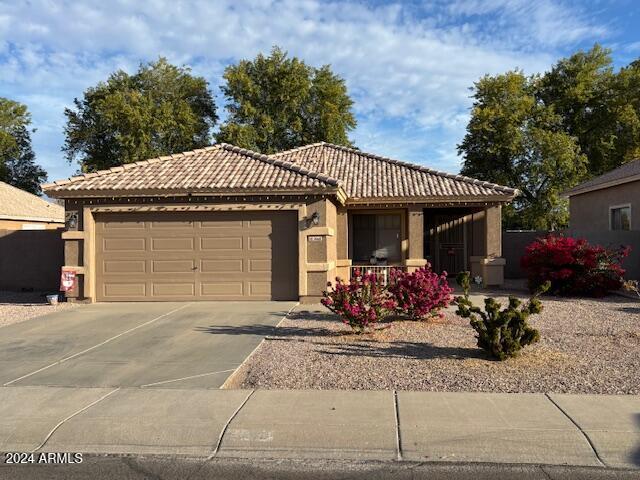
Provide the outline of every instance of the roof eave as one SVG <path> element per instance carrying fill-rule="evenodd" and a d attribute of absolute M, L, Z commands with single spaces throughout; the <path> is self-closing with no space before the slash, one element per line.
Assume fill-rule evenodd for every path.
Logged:
<path fill-rule="evenodd" d="M 146 198 L 153 197 L 167 197 L 238 196 L 255 195 L 266 196 L 289 195 L 320 195 L 325 194 L 336 195 L 340 198 L 341 187 L 313 187 L 309 188 L 289 188 L 275 189 L 271 188 L 229 189 L 149 189 L 123 190 L 98 190 L 94 189 L 86 190 L 58 190 L 46 191 L 47 195 L 53 198 L 75 199 L 90 198 L 113 198 L 122 197 L 135 198 L 142 197 Z"/>
<path fill-rule="evenodd" d="M 640 181 L 640 174 L 622 178 L 584 187 L 582 187 L 579 185 L 569 190 L 564 191 L 560 194 L 565 198 L 569 198 L 573 196 L 613 187 L 620 185 L 637 181 Z"/>
<path fill-rule="evenodd" d="M 466 204 L 475 203 L 479 204 L 486 203 L 500 203 L 504 204 L 509 203 L 514 199 L 517 193 L 509 195 L 504 194 L 488 195 L 460 195 L 442 196 L 438 195 L 430 196 L 416 196 L 376 197 L 348 198 L 346 204 L 349 205 L 377 204 L 381 203 L 390 204 L 402 204 L 413 203 L 417 204 L 424 203 L 434 204 L 438 203 L 445 204 Z"/>

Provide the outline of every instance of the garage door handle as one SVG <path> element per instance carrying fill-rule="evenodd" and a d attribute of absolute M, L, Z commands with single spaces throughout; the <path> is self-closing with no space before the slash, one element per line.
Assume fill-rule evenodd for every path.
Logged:
<path fill-rule="evenodd" d="M 196 267 L 195 265 L 193 268 L 192 266 L 192 271 L 194 271 L 198 269 L 197 265 Z"/>

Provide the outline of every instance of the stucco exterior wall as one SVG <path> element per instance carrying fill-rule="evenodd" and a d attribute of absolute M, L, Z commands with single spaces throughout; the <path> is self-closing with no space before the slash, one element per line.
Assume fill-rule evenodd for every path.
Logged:
<path fill-rule="evenodd" d="M 95 259 L 94 248 L 94 214 L 98 211 L 130 211 L 134 209 L 149 211 L 167 210 L 226 211 L 230 209 L 255 210 L 297 210 L 298 216 L 299 296 L 302 302 L 318 302 L 328 281 L 336 276 L 337 242 L 336 236 L 337 210 L 334 200 L 320 196 L 315 196 L 266 198 L 254 197 L 224 197 L 220 198 L 196 197 L 187 198 L 183 197 L 135 199 L 118 198 L 114 199 L 70 199 L 66 201 L 66 214 L 76 213 L 77 224 L 69 227 L 63 234 L 64 244 L 64 268 L 76 270 L 79 279 L 77 288 L 67 293 L 67 297 L 72 301 L 94 301 L 94 275 L 92 271 Z M 318 212 L 318 225 L 313 225 L 312 216 Z"/>
<path fill-rule="evenodd" d="M 640 181 L 636 181 L 572 196 L 569 198 L 570 214 L 569 225 L 571 229 L 577 229 L 585 231 L 606 231 L 610 230 L 609 219 L 609 207 L 631 204 L 631 231 L 640 231 Z"/>

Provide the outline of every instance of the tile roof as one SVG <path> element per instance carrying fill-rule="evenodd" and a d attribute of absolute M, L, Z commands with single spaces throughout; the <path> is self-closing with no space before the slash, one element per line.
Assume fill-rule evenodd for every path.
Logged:
<path fill-rule="evenodd" d="M 328 176 L 313 172 L 308 169 L 274 158 L 227 144 L 218 144 L 211 147 L 152 159 L 116 167 L 106 170 L 81 175 L 42 186 L 50 196 L 69 196 L 75 192 L 87 194 L 108 194 L 112 192 L 137 192 L 141 191 L 168 192 L 215 192 L 229 190 L 236 192 L 244 190 L 301 190 L 313 188 L 336 188 L 340 182 Z"/>
<path fill-rule="evenodd" d="M 565 192 L 563 195 L 570 196 L 612 186 L 630 181 L 640 181 L 640 158 L 626 163 L 619 167 L 604 174 L 584 182 Z"/>
<path fill-rule="evenodd" d="M 517 190 L 463 176 L 439 172 L 425 167 L 326 143 L 318 143 L 268 156 L 226 144 L 219 144 L 206 148 L 129 164 L 44 185 L 43 189 L 51 196 L 70 197 L 77 196 L 122 195 L 129 191 L 133 194 L 144 192 L 151 194 L 194 192 L 227 192 L 238 193 L 244 191 L 304 191 L 312 189 L 340 190 L 351 202 L 365 199 L 420 198 L 428 199 L 451 198 L 488 198 L 508 201 L 517 194 Z"/>
<path fill-rule="evenodd" d="M 324 173 L 343 182 L 342 186 L 349 199 L 360 199 L 402 197 L 461 197 L 504 196 L 506 201 L 516 195 L 518 190 L 464 176 L 441 172 L 422 166 L 367 153 L 349 148 L 321 142 L 278 153 L 272 156 Z"/>
<path fill-rule="evenodd" d="M 0 219 L 25 220 L 30 221 L 53 222 L 64 222 L 64 207 L 49 202 L 37 196 L 0 181 Z"/>

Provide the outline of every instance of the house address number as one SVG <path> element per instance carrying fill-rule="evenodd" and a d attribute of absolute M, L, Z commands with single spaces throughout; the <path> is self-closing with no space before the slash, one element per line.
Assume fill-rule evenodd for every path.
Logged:
<path fill-rule="evenodd" d="M 323 240 L 323 236 L 309 236 L 308 238 L 310 242 L 322 242 Z"/>

